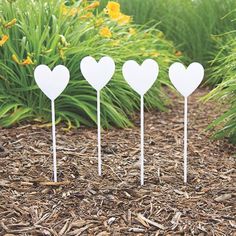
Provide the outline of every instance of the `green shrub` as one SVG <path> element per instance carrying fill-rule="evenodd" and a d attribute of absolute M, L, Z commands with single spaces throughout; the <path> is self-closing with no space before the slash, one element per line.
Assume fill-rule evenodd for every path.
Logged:
<path fill-rule="evenodd" d="M 236 1 L 234 0 L 208 0 L 128 0 L 118 0 L 121 4 L 122 8 L 125 13 L 133 16 L 136 23 L 139 24 L 157 25 L 158 29 L 164 32 L 167 38 L 173 41 L 177 45 L 179 50 L 183 51 L 189 58 L 187 62 L 191 60 L 198 61 L 206 66 L 209 60 L 213 59 L 217 50 L 214 39 L 212 41 L 212 36 L 235 30 L 236 6 Z M 104 6 L 108 0 L 102 0 Z"/>
<path fill-rule="evenodd" d="M 203 99 L 208 100 L 214 100 L 223 103 L 225 108 L 225 112 L 214 121 L 208 128 L 218 128 L 218 130 L 215 134 L 216 138 L 228 137 L 231 142 L 236 143 L 236 43 L 234 37 L 228 37 L 227 41 L 224 37 L 224 43 L 221 47 L 219 52 L 213 62 L 211 70 L 211 78 L 217 83 L 219 83 L 217 87 L 213 90 Z M 222 40 L 218 40 L 218 44 L 222 44 Z"/>
<path fill-rule="evenodd" d="M 9 126 L 17 122 L 28 120 L 35 120 L 45 122 L 50 121 L 50 102 L 35 84 L 33 73 L 35 66 L 39 64 L 46 64 L 52 68 L 59 63 L 67 66 L 71 73 L 71 80 L 65 91 L 56 101 L 57 122 L 63 121 L 76 126 L 85 125 L 93 125 L 96 121 L 96 93 L 83 78 L 80 71 L 80 62 L 83 57 L 90 55 L 98 59 L 105 55 L 113 57 L 116 62 L 116 74 L 107 87 L 102 90 L 101 96 L 102 122 L 105 127 L 112 125 L 123 127 L 131 125 L 129 120 L 130 116 L 139 106 L 139 96 L 133 92 L 122 77 L 121 68 L 124 62 L 129 59 L 134 59 L 141 62 L 149 56 L 158 61 L 160 68 L 160 75 L 158 80 L 146 97 L 146 106 L 163 110 L 166 97 L 161 88 L 163 84 L 169 86 L 166 72 L 170 63 L 176 59 L 175 50 L 172 44 L 163 37 L 160 32 L 153 27 L 146 29 L 136 26 L 126 17 L 126 22 L 119 22 L 112 20 L 104 11 L 100 12 L 93 7 L 88 7 L 86 1 L 78 1 L 77 3 L 64 5 L 59 0 L 18 0 L 14 1 L 2 0 L 0 4 L 0 35 L 2 45 L 0 49 L 0 126 Z M 4 35 L 8 35 L 9 39 L 4 43 Z"/>

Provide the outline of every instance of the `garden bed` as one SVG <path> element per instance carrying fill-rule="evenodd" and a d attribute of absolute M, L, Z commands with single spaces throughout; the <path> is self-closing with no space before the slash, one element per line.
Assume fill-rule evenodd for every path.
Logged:
<path fill-rule="evenodd" d="M 166 113 L 152 112 L 145 114 L 145 186 L 140 188 L 139 169 L 139 118 L 135 118 L 137 127 L 123 130 L 113 129 L 103 132 L 102 137 L 103 177 L 97 176 L 96 141 L 96 129 L 81 128 L 65 131 L 59 126 L 57 131 L 59 184 L 51 183 L 52 171 L 52 158 L 50 150 L 51 140 L 51 130 L 34 125 L 26 125 L 8 129 L 1 129 L 0 170 L 0 235 L 133 235 L 165 235 L 169 234 L 204 235 L 235 235 L 236 228 L 235 191 L 235 180 L 236 176 L 235 167 L 235 147 L 223 140 L 219 141 L 209 140 L 210 134 L 205 131 L 206 126 L 217 116 L 216 107 L 214 103 L 199 106 L 198 98 L 207 92 L 201 89 L 189 99 L 189 180 L 188 185 L 183 184 L 183 165 L 182 147 L 183 125 L 183 102 L 181 98 L 175 98 L 170 111 Z"/>

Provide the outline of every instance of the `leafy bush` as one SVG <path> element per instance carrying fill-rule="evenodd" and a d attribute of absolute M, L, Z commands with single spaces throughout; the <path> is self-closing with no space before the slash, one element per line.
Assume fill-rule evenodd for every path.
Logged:
<path fill-rule="evenodd" d="M 65 4 L 57 0 L 42 0 L 38 1 L 30 0 L 1 0 L 0 5 L 1 18 L 0 23 L 0 121 L 0 126 L 8 126 L 24 120 L 50 121 L 50 102 L 39 90 L 35 83 L 32 72 L 37 64 L 46 64 L 52 68 L 59 63 L 67 66 L 71 73 L 71 79 L 69 85 L 61 96 L 56 100 L 57 122 L 65 121 L 70 125 L 80 126 L 80 124 L 91 125 L 96 122 L 96 93 L 82 77 L 79 66 L 82 58 L 89 55 L 99 59 L 106 54 L 113 57 L 116 62 L 117 69 L 114 77 L 109 84 L 102 92 L 101 96 L 102 121 L 104 126 L 115 125 L 121 127 L 131 125 L 129 120 L 130 116 L 139 106 L 139 96 L 133 92 L 122 77 L 121 68 L 124 62 L 129 59 L 134 59 L 140 62 L 149 57 L 157 60 L 161 69 L 158 81 L 146 96 L 146 106 L 164 110 L 165 95 L 161 89 L 162 85 L 170 86 L 165 73 L 172 61 L 176 59 L 174 46 L 164 38 L 160 32 L 153 27 L 146 29 L 136 26 L 131 22 L 131 18 L 112 8 L 99 12 L 97 8 L 100 2 L 79 1 L 75 3 L 69 2 Z"/>
<path fill-rule="evenodd" d="M 214 134 L 216 138 L 228 137 L 234 143 L 236 143 L 236 43 L 234 37 L 228 37 L 228 40 L 224 41 L 225 43 L 221 46 L 220 50 L 215 59 L 212 66 L 211 71 L 211 75 L 212 79 L 216 82 L 222 81 L 210 94 L 205 97 L 205 100 L 210 100 L 210 99 L 214 100 L 218 102 L 222 102 L 225 106 L 225 112 L 212 123 L 209 127 L 210 128 L 218 127 L 218 131 Z M 222 44 L 221 39 L 217 43 Z"/>
<path fill-rule="evenodd" d="M 145 24 L 149 22 L 148 26 L 155 24 L 162 31 L 163 31 L 167 38 L 173 41 L 178 48 L 182 51 L 190 58 L 189 60 L 195 60 L 207 66 L 208 61 L 213 59 L 217 50 L 215 40 L 212 40 L 212 36 L 224 33 L 235 29 L 236 7 L 236 0 L 224 0 L 223 2 L 220 0 L 146 0 L 118 0 L 121 4 L 123 11 L 127 14 L 134 16 L 134 21 L 138 24 Z M 109 0 L 103 0 L 104 5 Z"/>

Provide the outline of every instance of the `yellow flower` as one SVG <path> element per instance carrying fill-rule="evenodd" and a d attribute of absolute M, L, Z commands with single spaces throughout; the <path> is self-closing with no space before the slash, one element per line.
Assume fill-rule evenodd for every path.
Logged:
<path fill-rule="evenodd" d="M 26 56 L 28 57 L 21 62 L 14 53 L 12 56 L 12 60 L 18 64 L 20 65 L 24 65 L 22 66 L 33 64 L 33 62 L 29 56 Z"/>
<path fill-rule="evenodd" d="M 61 59 L 65 60 L 65 52 L 63 48 L 59 48 L 59 55 Z"/>
<path fill-rule="evenodd" d="M 127 15 L 121 14 L 120 15 L 120 16 L 117 20 L 118 24 L 123 25 L 130 23 L 131 19 L 131 17 Z"/>
<path fill-rule="evenodd" d="M 179 57 L 182 56 L 182 52 L 180 51 L 176 51 L 175 54 L 175 56 Z"/>
<path fill-rule="evenodd" d="M 14 19 L 4 25 L 4 27 L 8 29 L 15 25 L 17 21 L 17 20 L 15 17 Z"/>
<path fill-rule="evenodd" d="M 93 13 L 90 12 L 84 15 L 80 16 L 80 19 L 85 19 L 92 18 L 94 16 Z"/>
<path fill-rule="evenodd" d="M 119 18 L 121 14 L 120 9 L 120 4 L 116 2 L 112 1 L 109 1 L 107 5 L 105 11 L 110 17 L 111 19 L 115 19 Z"/>
<path fill-rule="evenodd" d="M 132 28 L 129 28 L 129 34 L 131 35 L 135 35 L 136 33 L 136 29 Z"/>
<path fill-rule="evenodd" d="M 0 41 L 0 45 L 1 47 L 8 41 L 9 37 L 8 35 L 3 35 L 2 39 Z"/>
<path fill-rule="evenodd" d="M 60 41 L 63 46 L 68 47 L 69 45 L 69 44 L 66 39 L 64 35 L 59 35 L 60 37 Z"/>
<path fill-rule="evenodd" d="M 112 36 L 112 34 L 109 28 L 107 27 L 103 27 L 99 32 L 99 34 L 103 37 L 107 38 L 111 38 Z"/>
<path fill-rule="evenodd" d="M 109 1 L 106 7 L 106 9 L 108 10 L 108 14 L 110 12 L 120 12 L 120 4 L 116 2 L 112 1 Z"/>
<path fill-rule="evenodd" d="M 116 2 L 110 1 L 107 5 L 105 9 L 105 13 L 108 14 L 111 19 L 117 21 L 118 23 L 118 24 L 122 25 L 127 24 L 131 21 L 131 17 L 127 15 L 122 14 L 120 10 L 120 4 Z"/>
<path fill-rule="evenodd" d="M 12 60 L 18 64 L 20 64 L 20 62 L 15 54 L 12 55 Z"/>
<path fill-rule="evenodd" d="M 77 8 L 73 8 L 69 9 L 67 14 L 70 16 L 74 16 L 79 13 L 79 9 Z"/>
<path fill-rule="evenodd" d="M 60 13 L 61 11 L 62 15 L 67 15 L 67 7 L 63 4 L 61 4 L 60 9 Z"/>
<path fill-rule="evenodd" d="M 74 16 L 80 12 L 79 8 L 74 8 L 76 7 L 71 8 L 66 6 L 63 4 L 61 6 L 61 11 L 62 15 L 67 16 L 65 15 L 70 16 Z"/>
<path fill-rule="evenodd" d="M 28 55 L 26 59 L 22 61 L 21 65 L 28 65 L 33 64 L 33 62 L 29 56 Z"/>
<path fill-rule="evenodd" d="M 96 1 L 92 3 L 83 9 L 87 10 L 91 10 L 97 8 L 100 4 L 100 2 L 98 1 Z"/>

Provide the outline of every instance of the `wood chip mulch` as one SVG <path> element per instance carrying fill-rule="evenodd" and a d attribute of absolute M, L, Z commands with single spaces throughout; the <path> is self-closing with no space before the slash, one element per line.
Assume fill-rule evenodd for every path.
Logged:
<path fill-rule="evenodd" d="M 107 130 L 102 132 L 103 168 L 103 176 L 99 177 L 97 173 L 96 142 L 96 129 L 83 128 L 66 131 L 61 126 L 57 128 L 58 162 L 59 183 L 52 183 L 51 128 L 41 128 L 35 124 L 16 127 L 9 129 L 1 129 L 0 150 L 0 235 L 64 235 L 73 236 L 82 235 L 113 236 L 126 235 L 236 235 L 236 171 L 235 158 L 236 148 L 225 140 L 217 141 L 210 140 L 210 134 L 205 131 L 206 126 L 215 118 L 219 106 L 213 103 L 203 104 L 197 100 L 207 91 L 201 90 L 189 98 L 189 182 L 185 185 L 183 181 L 183 98 L 175 98 L 169 112 L 145 112 L 145 186 L 140 188 L 139 169 L 139 120 L 137 115 L 135 128 L 122 130 L 118 129 Z"/>

